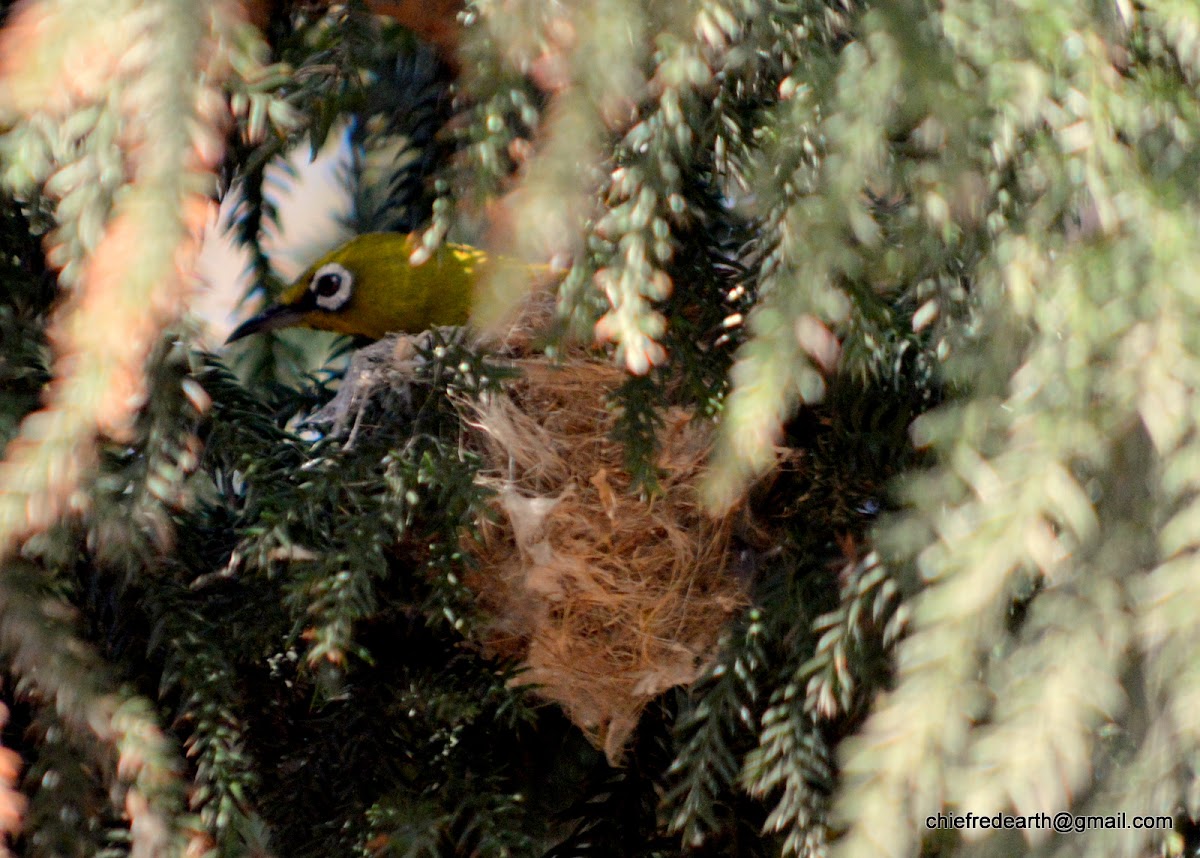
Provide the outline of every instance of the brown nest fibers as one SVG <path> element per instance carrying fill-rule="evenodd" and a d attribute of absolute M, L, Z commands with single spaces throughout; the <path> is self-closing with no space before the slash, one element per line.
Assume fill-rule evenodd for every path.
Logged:
<path fill-rule="evenodd" d="M 724 621 L 745 601 L 742 586 L 728 573 L 730 517 L 712 518 L 702 509 L 696 490 L 711 442 L 711 426 L 682 409 L 667 409 L 659 440 L 660 493 L 646 501 L 631 493 L 622 445 L 610 437 L 617 416 L 607 400 L 624 379 L 623 371 L 604 362 L 580 359 L 557 365 L 542 357 L 515 361 L 523 375 L 481 402 L 461 403 L 474 445 L 485 458 L 479 479 L 495 490 L 493 518 L 483 522 L 471 549 L 477 562 L 469 581 L 490 617 L 486 644 L 494 654 L 519 660 L 526 668 L 519 681 L 534 685 L 539 696 L 556 703 L 616 763 L 645 705 L 667 688 L 692 683 L 713 657 Z"/>

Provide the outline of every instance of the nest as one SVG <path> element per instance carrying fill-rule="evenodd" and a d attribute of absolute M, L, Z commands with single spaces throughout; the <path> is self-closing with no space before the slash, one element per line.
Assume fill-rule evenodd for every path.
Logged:
<path fill-rule="evenodd" d="M 618 761 L 644 707 L 664 690 L 693 682 L 713 658 L 721 627 L 745 601 L 741 583 L 728 573 L 730 517 L 710 518 L 700 506 L 696 488 L 711 444 L 711 427 L 682 409 L 668 409 L 659 440 L 660 493 L 648 502 L 635 497 L 623 467 L 624 447 L 610 437 L 616 415 L 607 404 L 608 395 L 623 382 L 624 372 L 604 362 L 578 361 L 557 367 L 543 357 L 516 361 L 524 375 L 482 403 L 464 404 L 475 445 L 486 461 L 479 478 L 495 490 L 493 519 L 484 521 L 471 549 L 478 562 L 469 581 L 491 619 L 485 637 L 492 654 L 516 659 L 526 667 L 518 681 L 533 685 L 540 696 L 556 703 L 614 763 Z"/>

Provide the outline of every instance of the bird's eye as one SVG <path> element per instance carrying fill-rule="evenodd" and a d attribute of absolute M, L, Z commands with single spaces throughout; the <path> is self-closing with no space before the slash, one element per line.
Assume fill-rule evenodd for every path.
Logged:
<path fill-rule="evenodd" d="M 319 268 L 311 278 L 309 288 L 315 298 L 317 306 L 327 311 L 336 311 L 344 307 L 351 297 L 353 281 L 353 277 L 345 267 L 337 263 L 327 263 Z"/>
<path fill-rule="evenodd" d="M 329 297 L 335 295 L 342 285 L 342 279 L 340 275 L 335 273 L 326 273 L 315 280 L 313 291 L 320 297 Z"/>

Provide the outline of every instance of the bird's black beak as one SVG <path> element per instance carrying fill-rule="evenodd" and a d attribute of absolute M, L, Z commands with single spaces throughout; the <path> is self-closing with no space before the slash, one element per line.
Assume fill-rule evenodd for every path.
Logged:
<path fill-rule="evenodd" d="M 274 330 L 298 324 L 304 316 L 306 311 L 298 308 L 282 305 L 274 305 L 239 325 L 227 338 L 226 345 L 255 333 Z"/>

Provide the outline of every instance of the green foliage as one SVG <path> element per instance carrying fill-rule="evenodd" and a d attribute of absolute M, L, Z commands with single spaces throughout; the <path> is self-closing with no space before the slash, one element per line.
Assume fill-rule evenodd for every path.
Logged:
<path fill-rule="evenodd" d="M 677 733 L 678 755 L 666 775 L 675 782 L 664 798 L 664 810 L 668 819 L 668 832 L 679 832 L 685 845 L 699 847 L 711 833 L 728 823 L 728 819 L 718 820 L 718 805 L 734 784 L 737 773 L 737 737 L 754 729 L 760 702 L 757 675 L 762 669 L 764 658 L 760 638 L 762 634 L 761 617 L 756 608 L 748 614 L 746 629 L 733 632 L 739 639 L 723 648 L 722 658 L 706 678 L 696 684 L 696 707 L 684 711 Z"/>
<path fill-rule="evenodd" d="M 17 854 L 527 856 L 1042 854 L 1137 855 L 1193 852 L 1200 793 L 1197 524 L 1200 519 L 1200 316 L 1193 277 L 1200 268 L 1200 18 L 1193 3 L 780 0 L 469 2 L 455 71 L 411 33 L 352 4 L 277 4 L 266 43 L 209 3 L 43 0 L 5 14 L 27 28 L 5 38 L 0 110 L 0 643 L 27 808 Z M 451 236 L 490 239 L 496 252 L 561 267 L 554 335 L 594 335 L 631 376 L 608 397 L 634 489 L 654 504 L 672 407 L 713 420 L 718 435 L 704 494 L 713 507 L 735 507 L 727 569 L 747 595 L 700 680 L 651 702 L 618 769 L 486 646 L 468 544 L 490 507 L 460 415 L 506 383 L 509 370 L 459 331 L 418 337 L 410 365 L 346 396 L 355 382 L 303 365 L 309 342 L 264 336 L 227 355 L 198 354 L 175 268 L 203 192 L 239 194 L 234 233 L 251 251 L 255 292 L 280 288 L 261 240 L 276 224 L 282 155 L 345 140 L 351 231 L 420 230 L 427 249 Z M 925 818 L 941 813 L 1169 814 L 1179 831 L 1098 831 L 1025 840 L 1011 833 L 927 832 Z M 499 277 L 480 296 L 505 305 L 525 287 Z"/>

